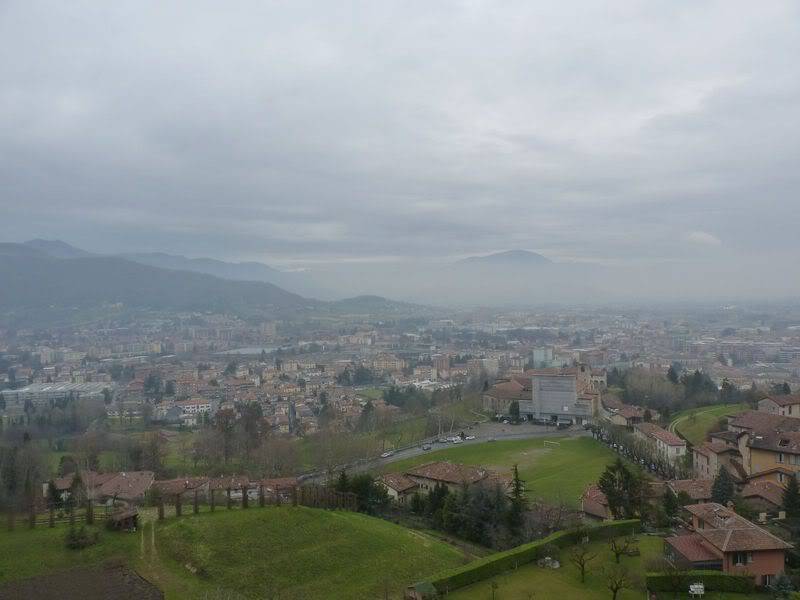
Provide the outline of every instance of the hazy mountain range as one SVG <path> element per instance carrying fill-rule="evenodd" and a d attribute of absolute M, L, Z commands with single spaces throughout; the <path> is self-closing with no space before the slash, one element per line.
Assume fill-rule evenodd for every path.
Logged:
<path fill-rule="evenodd" d="M 581 293 L 570 281 L 570 276 L 575 270 L 574 266 L 554 263 L 540 254 L 524 250 L 512 250 L 481 256 L 474 256 L 450 263 L 336 264 L 305 271 L 287 272 L 259 262 L 229 262 L 206 257 L 195 258 L 158 252 L 117 254 L 106 257 L 155 268 L 202 274 L 226 280 L 267 283 L 299 296 L 328 301 L 336 301 L 357 296 L 397 298 L 407 302 L 451 305 L 501 304 L 555 301 Z M 103 257 L 59 240 L 34 239 L 19 245 L 53 259 L 95 259 Z M 543 279 L 552 282 L 531 296 L 531 279 Z"/>
<path fill-rule="evenodd" d="M 329 314 L 386 314 L 409 313 L 421 308 L 375 296 L 361 296 L 329 302 L 304 297 L 266 281 L 247 280 L 243 278 L 272 272 L 269 266 L 252 263 L 228 263 L 206 259 L 196 260 L 159 254 L 144 254 L 144 260 L 171 266 L 167 268 L 139 263 L 140 255 L 124 256 L 106 256 L 93 254 L 59 241 L 34 240 L 24 243 L 0 243 L 0 310 L 26 323 L 36 320 L 36 315 L 43 315 L 43 321 L 68 316 L 67 309 L 75 311 L 119 305 L 126 308 L 189 311 L 225 311 L 271 318 Z M 200 268 L 206 269 L 228 277 L 199 272 Z M 192 265 L 192 270 L 174 268 L 185 264 Z"/>
<path fill-rule="evenodd" d="M 20 244 L 0 244 L 0 277 L 0 308 L 86 305 L 102 303 L 122 303 L 127 306 L 250 311 L 380 314 L 412 313 L 422 305 L 448 307 L 504 306 L 527 307 L 548 304 L 577 304 L 663 302 L 691 300 L 724 301 L 757 295 L 765 288 L 754 270 L 752 281 L 734 277 L 744 267 L 740 262 L 675 262 L 649 266 L 633 264 L 616 267 L 585 263 L 555 262 L 542 255 L 525 250 L 511 250 L 449 262 L 429 260 L 353 263 L 332 261 L 301 272 L 287 272 L 259 262 L 231 262 L 208 258 L 192 258 L 158 252 L 102 255 L 92 253 L 58 240 L 51 241 L 38 239 Z M 769 283 L 776 299 L 792 291 L 795 279 Z"/>

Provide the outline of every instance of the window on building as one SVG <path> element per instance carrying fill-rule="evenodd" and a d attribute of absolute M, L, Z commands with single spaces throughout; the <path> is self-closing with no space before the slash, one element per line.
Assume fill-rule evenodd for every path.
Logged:
<path fill-rule="evenodd" d="M 753 559 L 751 552 L 734 552 L 733 555 L 733 562 L 735 566 L 741 566 L 752 563 Z"/>
<path fill-rule="evenodd" d="M 782 453 L 778 453 L 777 460 L 778 463 L 784 463 L 784 454 Z"/>

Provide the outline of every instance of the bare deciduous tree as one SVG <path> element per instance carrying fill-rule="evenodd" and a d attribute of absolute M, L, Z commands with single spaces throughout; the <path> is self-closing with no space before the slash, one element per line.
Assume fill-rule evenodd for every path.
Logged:
<path fill-rule="evenodd" d="M 612 594 L 612 600 L 617 600 L 619 592 L 625 589 L 632 589 L 634 585 L 634 579 L 630 573 L 625 567 L 616 565 L 606 571 L 605 570 L 606 586 Z"/>
<path fill-rule="evenodd" d="M 587 566 L 597 555 L 591 552 L 587 544 L 580 543 L 571 548 L 569 559 L 579 569 L 580 575 L 581 583 L 585 583 L 585 575 Z"/>
<path fill-rule="evenodd" d="M 620 564 L 620 557 L 630 551 L 635 550 L 637 541 L 635 537 L 631 536 L 627 536 L 623 538 L 612 538 L 609 542 L 609 546 L 615 557 L 616 564 Z"/>

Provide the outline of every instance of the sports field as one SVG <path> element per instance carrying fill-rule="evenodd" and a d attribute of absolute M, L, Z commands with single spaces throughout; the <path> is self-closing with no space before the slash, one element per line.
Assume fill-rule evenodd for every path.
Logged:
<path fill-rule="evenodd" d="M 543 439 L 509 440 L 454 446 L 387 465 L 385 471 L 398 472 L 417 465 L 433 461 L 443 460 L 493 469 L 505 473 L 510 473 L 514 464 L 518 465 L 520 476 L 524 480 L 529 497 L 550 502 L 562 501 L 571 506 L 577 507 L 582 493 L 588 484 L 596 481 L 607 466 L 617 457 L 609 448 L 589 437 L 560 437 Z"/>

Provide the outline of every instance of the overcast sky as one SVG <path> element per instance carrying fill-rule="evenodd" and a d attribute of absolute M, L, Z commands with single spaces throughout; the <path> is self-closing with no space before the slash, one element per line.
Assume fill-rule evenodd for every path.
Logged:
<path fill-rule="evenodd" d="M 440 260 L 513 248 L 536 250 L 555 260 L 632 264 L 746 259 L 754 264 L 800 255 L 800 4 L 794 0 L 507 2 L 320 1 L 134 2 L 0 0 L 0 203 L 3 239 L 59 238 L 93 251 L 160 251 L 230 259 L 256 259 L 281 266 L 333 261 Z"/>

